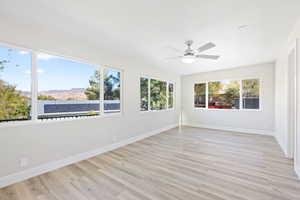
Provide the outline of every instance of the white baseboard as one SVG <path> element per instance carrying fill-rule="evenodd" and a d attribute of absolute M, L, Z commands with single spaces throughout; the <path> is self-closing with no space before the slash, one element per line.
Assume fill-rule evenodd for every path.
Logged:
<path fill-rule="evenodd" d="M 176 127 L 178 126 L 178 124 L 174 124 L 159 129 L 142 134 L 125 140 L 117 143 L 114 143 L 110 145 L 96 149 L 92 151 L 83 153 L 68 157 L 68 158 L 56 161 L 51 162 L 29 169 L 19 172 L 2 177 L 0 177 L 0 188 L 19 182 L 28 179 L 59 168 L 90 158 L 103 153 L 108 152 L 113 150 L 127 145 L 138 141 L 146 138 L 160 133 Z"/>
<path fill-rule="evenodd" d="M 274 132 L 272 131 L 265 130 L 251 129 L 238 128 L 228 127 L 218 126 L 202 124 L 186 123 L 182 124 L 185 126 L 186 126 L 202 128 L 212 129 L 219 130 L 230 131 L 244 133 L 256 134 L 263 135 L 274 136 Z"/>

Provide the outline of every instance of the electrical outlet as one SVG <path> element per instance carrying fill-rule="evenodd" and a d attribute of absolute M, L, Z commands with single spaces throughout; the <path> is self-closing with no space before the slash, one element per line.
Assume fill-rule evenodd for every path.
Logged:
<path fill-rule="evenodd" d="M 25 157 L 24 157 L 20 159 L 20 166 L 21 168 L 26 167 L 29 163 L 29 159 Z"/>

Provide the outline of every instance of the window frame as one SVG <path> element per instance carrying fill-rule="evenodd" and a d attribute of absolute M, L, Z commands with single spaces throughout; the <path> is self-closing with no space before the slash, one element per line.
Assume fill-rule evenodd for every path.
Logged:
<path fill-rule="evenodd" d="M 197 81 L 193 82 L 193 106 L 194 110 L 203 110 L 222 111 L 226 111 L 237 112 L 242 111 L 259 112 L 263 110 L 262 107 L 262 78 L 260 77 L 247 77 L 243 78 L 233 78 L 225 79 L 209 80 Z M 209 96 L 208 91 L 209 93 L 208 87 L 208 83 L 210 82 L 225 81 L 223 80 L 230 81 L 237 81 L 240 83 L 240 87 L 239 94 L 240 95 L 239 102 L 239 109 L 222 109 L 212 108 L 208 108 L 208 104 Z M 259 109 L 244 109 L 242 103 L 242 81 L 245 80 L 250 80 L 253 79 L 258 79 L 259 85 Z M 194 99 L 195 95 L 195 89 L 194 91 L 195 84 L 205 84 L 206 86 L 206 104 L 205 108 L 195 107 Z"/>
<path fill-rule="evenodd" d="M 70 121 L 77 120 L 96 119 L 94 118 L 112 117 L 116 116 L 118 117 L 123 115 L 123 105 L 124 79 L 123 81 L 124 75 L 124 71 L 123 69 L 104 64 L 98 64 L 95 62 L 88 61 L 88 60 L 83 58 L 64 55 L 46 50 L 23 47 L 20 45 L 12 44 L 10 43 L 0 42 L 0 46 L 13 49 L 20 51 L 25 51 L 31 54 L 31 92 L 31 119 L 22 121 L 14 120 L 16 121 L 6 121 L 0 122 L 0 127 L 7 127 L 23 125 L 27 125 L 48 123 Z M 38 65 L 37 67 L 38 55 L 41 53 L 46 54 L 58 57 L 75 62 L 77 62 L 89 65 L 94 66 L 100 69 L 102 77 L 100 89 L 100 105 L 99 103 L 100 108 L 99 115 L 95 116 L 90 116 L 68 117 L 59 117 L 51 119 L 38 119 Z M 108 112 L 104 112 L 104 69 L 112 70 L 120 72 L 120 112 L 116 112 L 112 113 Z"/>
<path fill-rule="evenodd" d="M 139 112 L 142 113 L 159 112 L 171 111 L 175 110 L 176 104 L 176 85 L 174 81 L 169 81 L 164 79 L 158 78 L 156 78 L 152 76 L 144 75 L 143 74 L 139 76 Z M 151 90 L 150 86 L 151 82 L 151 78 L 152 79 L 168 83 L 166 85 L 166 109 L 156 110 L 151 110 Z M 141 110 L 141 83 L 140 85 L 141 78 L 148 79 L 148 110 Z M 168 108 L 169 98 L 169 93 L 168 89 L 169 87 L 169 83 L 173 84 L 173 106 L 172 108 Z"/>

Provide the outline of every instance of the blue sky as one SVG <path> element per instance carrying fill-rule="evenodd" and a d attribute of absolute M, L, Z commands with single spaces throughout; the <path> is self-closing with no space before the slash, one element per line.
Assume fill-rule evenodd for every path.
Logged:
<path fill-rule="evenodd" d="M 38 85 L 39 91 L 48 90 L 64 90 L 74 88 L 85 88 L 89 86 L 89 81 L 90 77 L 94 74 L 95 70 L 100 68 L 93 66 L 64 59 L 57 57 L 52 56 L 45 54 L 39 54 L 38 59 Z M 4 47 L 0 47 L 0 60 L 9 60 L 11 63 L 6 64 L 4 70 L 0 74 L 0 78 L 10 84 L 16 85 L 17 90 L 30 91 L 31 83 L 30 75 L 31 63 L 31 55 L 27 52 L 15 50 L 10 51 L 9 49 Z"/>

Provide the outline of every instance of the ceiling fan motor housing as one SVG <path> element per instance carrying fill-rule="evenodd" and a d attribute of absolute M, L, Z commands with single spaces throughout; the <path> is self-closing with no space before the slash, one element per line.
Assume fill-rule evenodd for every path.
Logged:
<path fill-rule="evenodd" d="M 185 51 L 184 56 L 194 56 L 194 52 L 191 48 L 191 46 L 193 43 L 193 41 L 192 40 L 188 40 L 184 43 L 187 45 L 187 49 Z"/>

